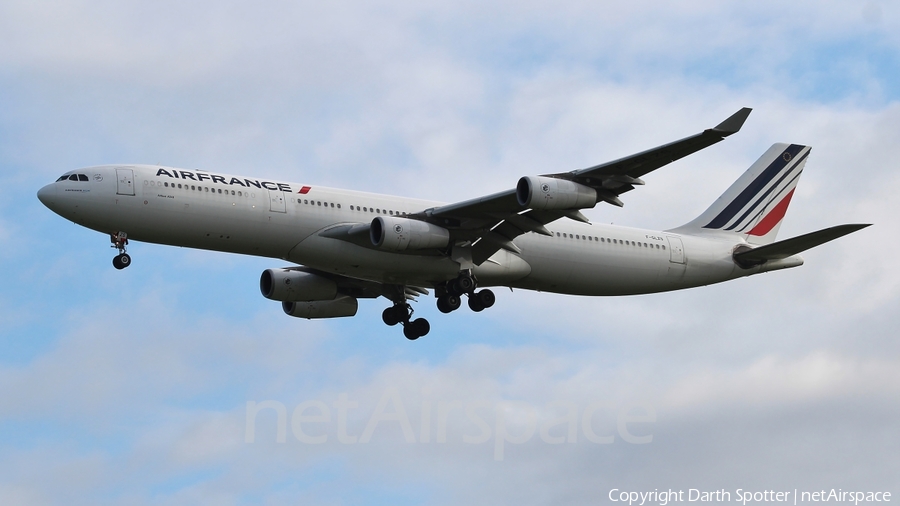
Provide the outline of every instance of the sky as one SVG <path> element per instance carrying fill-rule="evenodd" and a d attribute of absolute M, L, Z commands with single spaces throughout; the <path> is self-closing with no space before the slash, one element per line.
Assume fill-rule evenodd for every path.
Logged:
<path fill-rule="evenodd" d="M 620 491 L 725 490 L 738 502 L 737 490 L 900 492 L 900 343 L 900 269 L 892 254 L 900 248 L 900 202 L 900 6 L 885 1 L 711 2 L 278 2 L 34 2 L 2 0 L 0 11 L 0 258 L 5 267 L 0 299 L 0 504 L 612 504 Z M 432 333 L 413 343 L 379 320 L 385 299 L 361 301 L 357 317 L 316 321 L 293 319 L 258 293 L 259 273 L 284 261 L 132 242 L 133 266 L 117 272 L 106 236 L 71 224 L 40 205 L 35 192 L 70 169 L 109 163 L 151 163 L 453 202 L 511 188 L 519 177 L 588 167 L 699 132 L 745 106 L 755 108 L 740 134 L 644 177 L 647 185 L 624 196 L 624 209 L 601 205 L 585 213 L 594 221 L 657 229 L 676 227 L 698 215 L 773 142 L 795 142 L 814 147 L 778 237 L 785 238 L 842 223 L 875 223 L 869 228 L 806 253 L 803 267 L 680 292 L 616 298 L 591 298 L 499 289 L 491 310 L 441 315 L 428 297 L 413 306 L 432 323 Z"/>

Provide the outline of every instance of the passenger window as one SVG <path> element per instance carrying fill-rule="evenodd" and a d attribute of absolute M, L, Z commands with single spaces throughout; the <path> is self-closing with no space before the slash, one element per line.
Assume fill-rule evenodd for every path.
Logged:
<path fill-rule="evenodd" d="M 337 205 L 338 210 L 339 209 L 341 208 L 341 204 L 339 202 Z"/>
<path fill-rule="evenodd" d="M 666 248 L 665 244 L 664 246 L 663 244 L 662 249 L 665 250 Z"/>

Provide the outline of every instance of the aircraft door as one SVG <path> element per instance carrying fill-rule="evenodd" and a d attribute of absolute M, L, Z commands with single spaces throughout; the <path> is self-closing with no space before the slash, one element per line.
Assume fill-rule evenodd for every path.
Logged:
<path fill-rule="evenodd" d="M 678 237 L 672 236 L 666 236 L 669 245 L 670 255 L 670 262 L 674 263 L 685 264 L 685 258 L 683 244 L 682 240 Z"/>
<path fill-rule="evenodd" d="M 133 169 L 125 169 L 120 168 L 116 169 L 117 183 L 117 194 L 122 195 L 135 195 L 133 179 Z"/>
<path fill-rule="evenodd" d="M 268 190 L 269 197 L 270 201 L 270 211 L 275 212 L 286 213 L 286 204 L 284 194 L 284 192 L 279 190 Z"/>

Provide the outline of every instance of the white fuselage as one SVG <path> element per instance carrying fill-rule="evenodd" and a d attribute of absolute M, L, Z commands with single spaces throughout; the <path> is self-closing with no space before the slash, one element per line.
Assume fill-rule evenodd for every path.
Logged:
<path fill-rule="evenodd" d="M 442 203 L 369 193 L 240 177 L 208 172 L 141 165 L 91 167 L 72 172 L 87 175 L 88 181 L 60 180 L 41 189 L 38 196 L 51 210 L 76 223 L 107 234 L 124 231 L 131 240 L 275 258 L 358 279 L 426 287 L 456 277 L 461 266 L 446 255 L 387 252 L 320 235 L 326 229 L 345 224 L 370 223 L 374 217 L 417 213 Z M 501 250 L 473 271 L 481 286 L 505 286 L 578 295 L 622 295 L 658 292 L 715 283 L 768 270 L 799 265 L 799 257 L 747 269 L 739 268 L 732 259 L 732 251 L 742 240 L 732 235 L 698 236 L 561 220 L 547 226 L 553 236 L 526 233 L 513 241 L 522 254 Z"/>

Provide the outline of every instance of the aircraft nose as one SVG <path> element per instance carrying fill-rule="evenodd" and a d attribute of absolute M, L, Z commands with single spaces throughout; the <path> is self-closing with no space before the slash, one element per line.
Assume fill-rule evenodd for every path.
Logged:
<path fill-rule="evenodd" d="M 56 194 L 56 185 L 50 184 L 43 187 L 37 192 L 37 196 L 40 201 L 47 207 L 52 209 L 52 205 Z"/>

